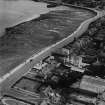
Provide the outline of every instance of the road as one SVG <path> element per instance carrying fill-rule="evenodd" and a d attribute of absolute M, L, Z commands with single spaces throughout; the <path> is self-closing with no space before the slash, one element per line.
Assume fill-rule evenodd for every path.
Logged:
<path fill-rule="evenodd" d="M 50 11 L 54 10 L 52 11 L 54 12 L 50 12 L 44 15 L 41 15 L 39 18 L 35 19 L 28 21 L 30 20 L 21 23 L 15 26 L 11 27 L 6 30 L 4 35 L 1 37 L 0 38 L 0 77 L 1 77 L 8 73 L 13 69 L 23 62 L 27 59 L 34 54 L 36 54 L 46 48 L 56 43 L 64 38 L 65 38 L 75 31 L 77 28 L 83 21 L 88 19 L 94 16 L 95 15 L 88 11 L 71 8 L 65 7 L 64 9 L 64 6 L 60 6 L 52 9 L 50 7 Z M 54 11 L 55 9 L 55 13 Z M 19 10 L 20 12 L 20 9 Z"/>
<path fill-rule="evenodd" d="M 5 76 L 1 78 L 1 88 L 2 93 L 5 94 L 5 90 L 7 90 L 8 91 L 15 82 L 22 77 L 22 75 L 26 73 L 29 69 L 33 67 L 36 62 L 49 55 L 50 55 L 51 52 L 58 48 L 63 46 L 73 40 L 75 35 L 76 36 L 81 35 L 88 25 L 90 21 L 92 21 L 93 20 L 88 21 L 88 24 L 83 24 L 82 23 L 82 27 L 78 28 L 82 22 L 83 23 L 86 20 L 90 19 L 95 16 L 95 15 L 88 11 L 89 10 L 76 9 L 71 7 L 70 6 L 68 11 L 68 9 L 64 11 L 62 10 L 55 11 L 55 14 L 54 12 L 50 12 L 45 15 L 44 16 L 45 19 L 41 18 L 33 20 L 17 25 L 11 28 L 18 32 L 17 30 L 20 29 L 25 29 L 21 31 L 19 32 L 23 32 L 29 32 L 27 33 L 29 34 L 25 33 L 25 35 L 19 33 L 18 35 L 20 34 L 20 39 L 22 35 L 25 36 L 23 38 L 23 39 L 27 37 L 27 35 L 32 36 L 30 40 L 32 40 L 33 36 L 34 35 L 34 39 L 39 38 L 37 42 L 33 43 L 38 45 L 32 48 L 35 49 L 35 51 L 31 53 L 28 52 L 29 50 L 30 51 L 27 46 L 24 51 L 24 49 L 22 47 L 22 51 L 20 49 L 19 52 L 15 51 L 17 53 L 11 53 L 12 57 L 10 56 L 8 56 L 8 52 L 5 58 L 4 56 L 5 59 L 3 59 L 5 64 L 1 63 L 3 65 L 0 67 L 7 66 L 8 67 L 5 69 L 0 69 L 0 71 L 4 70 L 2 71 L 8 70 L 4 73 L 0 73 L 2 74 L 1 76 L 5 75 Z M 10 69 L 10 72 L 7 68 L 9 68 L 8 63 L 11 63 L 11 57 L 15 58 L 12 62 L 13 64 L 15 60 L 16 62 L 16 54 L 20 54 L 17 58 L 24 56 L 26 56 L 27 52 L 31 55 L 29 55 L 19 63 L 20 65 L 16 67 L 15 65 L 14 69 Z M 30 33 L 31 31 L 32 33 L 32 29 L 34 26 L 34 30 L 33 33 L 36 33 L 37 25 L 38 27 L 40 22 L 40 26 L 42 26 L 38 32 L 37 30 L 37 35 L 38 35 L 41 37 L 35 36 L 35 34 Z M 44 40 L 41 47 L 39 47 L 40 41 L 43 40 Z M 48 36 L 46 38 L 46 33 L 44 33 L 48 31 L 52 32 L 54 33 L 47 33 Z M 49 29 L 47 28 L 45 27 L 49 25 L 51 25 L 53 26 Z M 52 36 L 57 35 L 58 39 L 59 40 L 54 40 L 57 39 Z M 46 20 L 46 16 L 52 16 L 51 18 L 47 18 Z M 66 12 L 68 14 L 69 12 L 69 16 L 67 15 L 65 16 Z M 61 23 L 57 25 L 54 24 L 58 22 L 58 23 Z M 14 33 L 9 34 L 12 35 L 14 35 Z M 21 53 L 21 52 L 25 51 L 24 52 L 24 54 Z M 62 21 L 62 16 L 64 17 Z M 36 49 L 38 48 L 41 48 L 37 50 Z M 31 57 L 29 56 L 34 55 Z M 29 58 L 28 60 L 25 59 Z M 22 61 L 26 60 L 25 62 Z M 5 36 L 6 35 L 2 36 L 5 37 Z M 50 40 L 50 41 L 47 40 L 51 39 Z M 42 24 L 45 23 L 47 24 Z M 18 28 L 21 27 L 23 28 Z M 12 43 L 13 41 L 10 42 Z M 28 44 L 30 45 L 29 42 Z M 2 81 L 3 80 L 4 78 L 4 81 Z M 57 9 L 59 9 L 58 7 Z M 46 30 L 44 29 L 46 28 Z M 13 44 L 9 44 L 11 45 Z M 14 46 L 13 48 L 15 48 Z M 0 51 L 2 51 L 1 49 Z M 8 58 L 8 60 L 6 59 Z M 84 25 L 84 28 L 83 26 Z M 58 28 L 59 27 L 61 28 Z M 59 30 L 56 30 L 57 29 Z M 43 33 L 40 33 L 41 32 Z M 55 33 L 57 34 L 54 34 Z M 2 37 L 1 38 L 2 40 Z M 43 39 L 40 39 L 41 38 Z M 26 41 L 27 43 L 27 40 Z M 43 49 L 45 50 L 42 50 Z M 6 61 L 7 60 L 7 63 Z"/>

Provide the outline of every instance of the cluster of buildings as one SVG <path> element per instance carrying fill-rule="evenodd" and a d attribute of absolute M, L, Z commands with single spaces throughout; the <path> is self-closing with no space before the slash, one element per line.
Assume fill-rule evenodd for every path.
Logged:
<path fill-rule="evenodd" d="M 36 64 L 35 64 L 33 68 L 31 69 L 24 75 L 14 84 L 13 85 L 10 90 L 7 90 L 7 91 L 2 98 L 2 104 L 5 105 L 105 105 L 105 31 L 104 33 L 105 27 L 105 19 L 104 17 L 90 24 L 89 29 L 80 37 L 76 39 L 71 43 L 70 43 L 62 48 L 58 49 L 54 52 L 51 53 L 51 55 L 42 60 Z"/>
<path fill-rule="evenodd" d="M 70 43 L 62 48 L 58 49 L 49 56 L 42 60 L 38 63 L 31 69 L 19 80 L 13 85 L 9 91 L 5 94 L 2 102 L 5 103 L 12 103 L 10 104 L 5 104 L 7 105 L 11 105 L 15 103 L 16 103 L 16 105 L 27 105 L 105 105 L 105 53 L 105 41 L 104 31 L 102 31 L 102 29 L 104 30 L 104 17 L 89 25 L 89 30 L 86 31 L 80 38 L 76 39 L 71 43 Z M 92 30 L 98 30 L 97 33 L 96 33 Z"/>

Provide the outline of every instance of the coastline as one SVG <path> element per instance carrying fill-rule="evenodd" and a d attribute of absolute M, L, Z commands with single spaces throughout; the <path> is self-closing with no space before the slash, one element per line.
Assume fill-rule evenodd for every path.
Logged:
<path fill-rule="evenodd" d="M 12 84 L 18 79 L 19 79 L 20 75 L 22 75 L 26 72 L 31 68 L 35 65 L 34 64 L 47 56 L 51 54 L 50 53 L 57 49 L 58 48 L 60 48 L 65 45 L 73 41 L 75 37 L 79 37 L 80 35 L 86 31 L 90 23 L 94 21 L 100 17 L 102 16 L 102 14 L 98 12 L 97 11 L 97 15 L 96 16 L 85 21 L 81 23 L 81 24 L 72 34 L 65 38 L 55 44 L 52 45 L 44 50 L 40 52 L 36 55 L 36 54 L 31 57 L 23 63 L 21 64 L 17 67 L 11 71 L 12 72 L 4 76 L 2 80 L 1 81 L 2 88 L 4 87 L 8 87 L 9 90 L 9 86 L 10 88 Z M 12 78 L 8 78 L 11 76 L 12 76 Z M 13 79 L 14 78 L 15 78 L 14 81 L 12 81 Z M 4 89 L 3 89 L 4 91 L 6 90 Z M 10 82 L 11 80 L 12 82 Z"/>
<path fill-rule="evenodd" d="M 100 17 L 99 15 L 96 16 L 83 22 L 77 29 L 77 30 L 70 35 L 66 38 L 64 38 L 64 39 L 49 47 L 42 51 L 36 55 L 34 55 L 27 60 L 23 63 L 17 67 L 13 70 L 12 71 L 10 74 L 5 75 L 1 81 L 2 85 L 3 88 L 6 84 L 7 77 L 9 82 L 10 81 L 11 81 L 10 77 L 9 79 L 10 75 L 14 77 L 15 76 L 18 74 L 15 72 L 19 72 L 20 70 L 20 73 L 22 69 L 24 71 L 23 75 L 27 70 L 28 72 L 29 68 L 32 68 L 35 63 L 39 61 L 43 58 L 46 58 L 44 57 L 50 55 L 51 52 L 58 48 L 60 48 L 68 43 L 69 43 L 73 40 L 75 36 L 79 37 L 83 32 L 85 32 L 88 27 L 89 24 L 94 21 Z M 13 83 L 10 83 L 8 86 L 12 86 L 10 84 L 12 84 L 16 81 L 13 81 Z M 85 28 L 84 30 L 84 26 L 85 24 Z"/>

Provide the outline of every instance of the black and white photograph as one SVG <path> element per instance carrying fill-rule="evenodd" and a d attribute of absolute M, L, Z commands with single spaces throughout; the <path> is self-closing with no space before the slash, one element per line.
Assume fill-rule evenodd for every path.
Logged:
<path fill-rule="evenodd" d="M 0 105 L 105 105 L 105 0 L 0 0 Z"/>

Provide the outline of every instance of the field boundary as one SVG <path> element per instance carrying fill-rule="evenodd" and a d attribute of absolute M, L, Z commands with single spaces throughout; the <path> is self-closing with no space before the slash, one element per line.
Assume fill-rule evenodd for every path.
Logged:
<path fill-rule="evenodd" d="M 89 11 L 95 11 L 93 12 L 97 15 L 96 16 L 85 21 L 81 23 L 79 27 L 75 30 L 77 31 L 75 31 L 67 37 L 58 42 L 54 44 L 49 47 L 45 48 L 46 49 L 42 51 L 37 54 L 32 55 L 31 57 L 21 64 L 14 69 L 9 73 L 3 76 L 0 80 L 0 92 L 1 90 L 0 94 L 2 95 L 5 94 L 6 90 L 8 90 L 12 85 L 13 84 L 23 76 L 21 75 L 23 75 L 31 69 L 35 64 L 36 63 L 48 56 L 54 51 L 59 48 L 64 47 L 62 46 L 66 45 L 74 40 L 74 38 L 80 37 L 83 33 L 87 30 L 90 23 L 96 20 L 104 15 L 104 13 L 100 12 L 99 11 L 87 8 L 87 9 L 83 7 L 79 7 L 71 5 L 69 5 L 70 7 L 77 8 L 85 9 Z M 62 5 L 66 5 L 68 4 L 64 4 Z"/>

